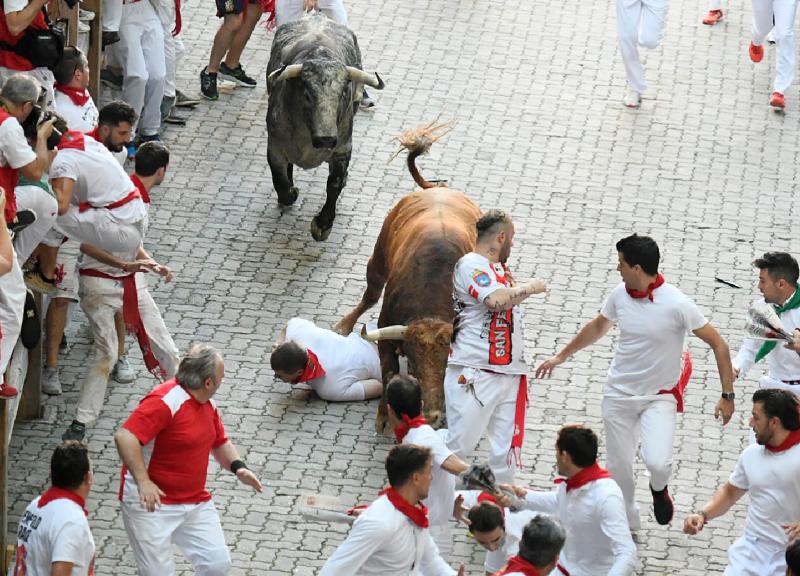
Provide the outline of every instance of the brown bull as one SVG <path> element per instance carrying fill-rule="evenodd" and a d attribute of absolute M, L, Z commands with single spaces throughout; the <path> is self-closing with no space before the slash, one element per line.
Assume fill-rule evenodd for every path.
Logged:
<path fill-rule="evenodd" d="M 422 387 L 425 415 L 431 426 L 438 427 L 444 423 L 444 403 L 443 382 L 451 339 L 454 314 L 452 274 L 457 260 L 474 248 L 476 237 L 475 224 L 480 215 L 478 207 L 461 192 L 425 181 L 415 166 L 415 158 L 425 152 L 436 139 L 436 130 L 442 127 L 429 127 L 401 135 L 401 144 L 410 150 L 408 164 L 411 174 L 423 190 L 411 193 L 396 204 L 385 219 L 367 267 L 367 287 L 359 304 L 336 325 L 335 329 L 342 334 L 350 333 L 358 319 L 365 311 L 375 305 L 384 291 L 383 303 L 378 322 L 379 330 L 367 336 L 378 341 L 384 387 L 399 370 L 398 353 L 407 357 L 409 372 L 418 378 Z M 387 432 L 386 403 L 382 398 L 376 419 L 376 430 L 380 433 Z"/>

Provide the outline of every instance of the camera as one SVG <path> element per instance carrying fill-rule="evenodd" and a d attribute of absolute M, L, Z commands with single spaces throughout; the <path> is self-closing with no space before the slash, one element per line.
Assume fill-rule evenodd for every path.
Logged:
<path fill-rule="evenodd" d="M 42 123 L 46 122 L 54 117 L 52 112 L 45 110 L 38 104 L 36 104 L 27 118 L 21 125 L 25 136 L 30 140 L 36 141 L 38 128 Z M 47 149 L 52 150 L 56 148 L 60 142 L 62 134 L 54 125 L 52 132 L 47 140 Z"/>

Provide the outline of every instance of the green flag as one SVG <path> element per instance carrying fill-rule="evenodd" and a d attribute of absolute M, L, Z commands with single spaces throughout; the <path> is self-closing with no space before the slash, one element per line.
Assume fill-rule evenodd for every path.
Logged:
<path fill-rule="evenodd" d="M 779 315 L 784 312 L 793 309 L 800 308 L 800 290 L 796 289 L 792 297 L 782 306 L 775 306 L 775 310 Z M 776 341 L 765 341 L 758 351 L 755 358 L 755 363 L 759 362 L 778 345 Z"/>

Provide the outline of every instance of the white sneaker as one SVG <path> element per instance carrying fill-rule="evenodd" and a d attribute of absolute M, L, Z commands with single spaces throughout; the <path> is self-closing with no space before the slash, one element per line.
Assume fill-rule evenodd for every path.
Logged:
<path fill-rule="evenodd" d="M 136 378 L 136 374 L 130 365 L 126 356 L 121 356 L 116 363 L 112 372 L 112 376 L 115 381 L 119 383 L 128 383 L 133 382 Z"/>
<path fill-rule="evenodd" d="M 89 33 L 90 31 L 90 27 L 88 24 L 81 20 L 79 20 L 78 23 L 77 27 L 78 33 Z"/>
<path fill-rule="evenodd" d="M 639 108 L 641 104 L 641 94 L 629 88 L 626 92 L 623 102 L 624 106 L 631 108 Z"/>
<path fill-rule="evenodd" d="M 93 21 L 95 17 L 95 13 L 89 10 L 81 8 L 79 10 L 79 20 L 81 21 L 88 22 Z"/>
<path fill-rule="evenodd" d="M 44 371 L 44 380 L 42 383 L 42 392 L 49 395 L 58 395 L 62 394 L 62 389 L 57 368 L 52 368 L 46 367 Z"/>

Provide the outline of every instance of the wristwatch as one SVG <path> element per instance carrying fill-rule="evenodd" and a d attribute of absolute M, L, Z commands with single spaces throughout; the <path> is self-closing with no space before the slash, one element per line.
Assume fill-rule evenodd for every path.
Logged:
<path fill-rule="evenodd" d="M 722 392 L 721 397 L 726 400 L 733 401 L 735 398 L 735 392 L 725 393 L 727 392 Z"/>

